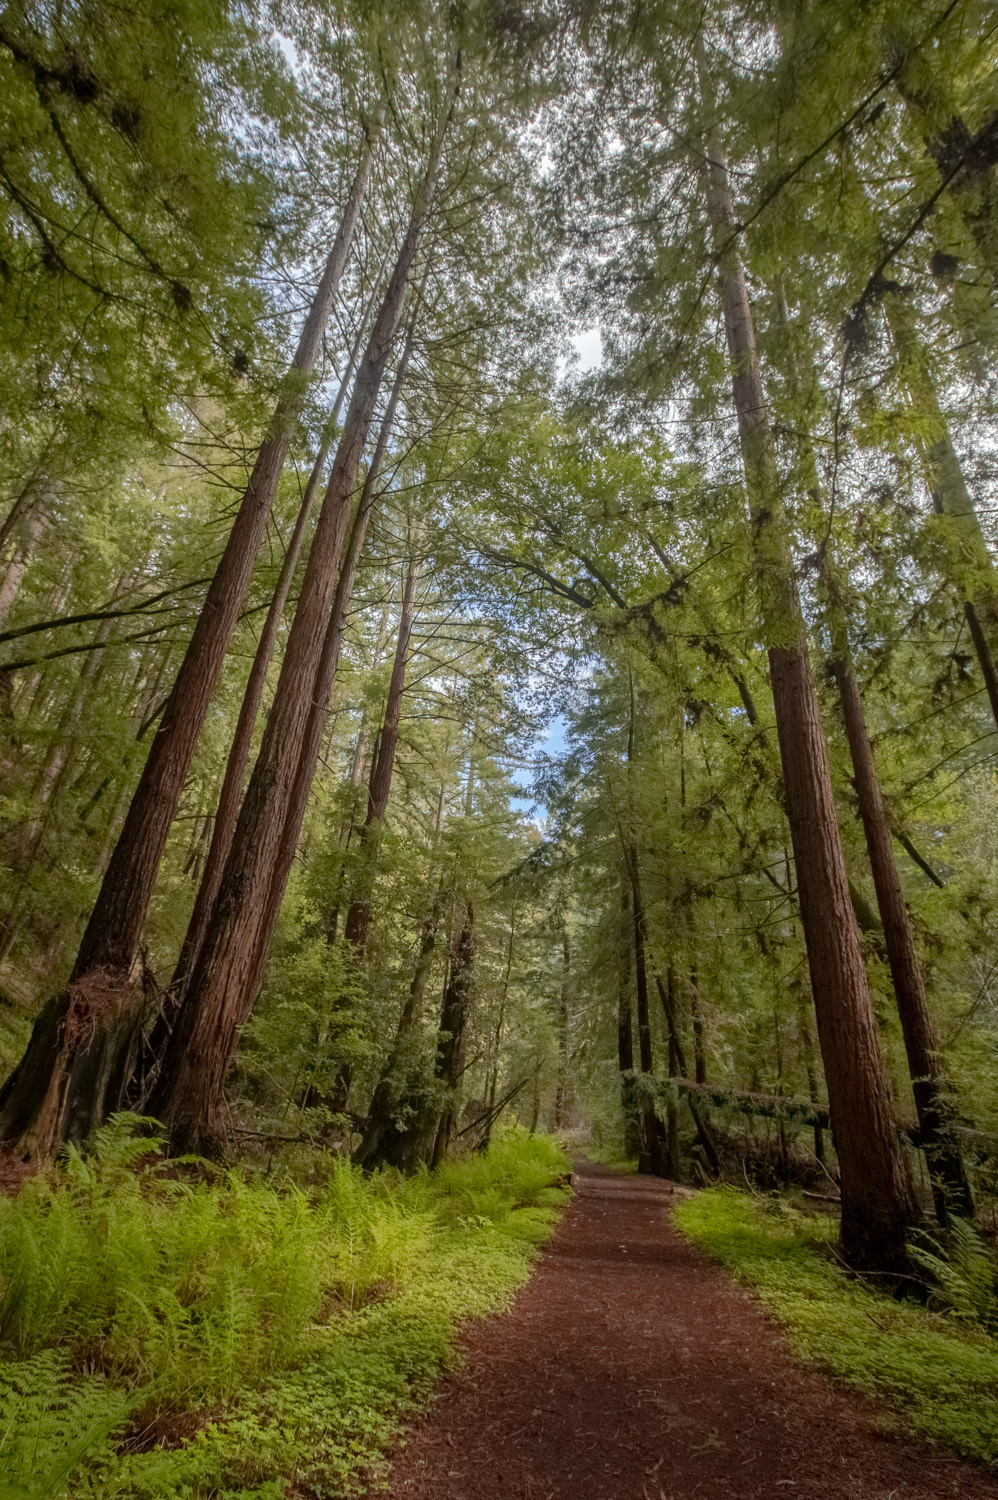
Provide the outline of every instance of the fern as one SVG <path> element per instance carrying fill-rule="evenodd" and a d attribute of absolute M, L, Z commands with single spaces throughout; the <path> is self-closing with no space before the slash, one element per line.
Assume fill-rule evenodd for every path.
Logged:
<path fill-rule="evenodd" d="M 77 1500 L 204 1500 L 208 1496 L 277 1500 L 295 1464 L 324 1484 L 360 1472 L 414 1392 L 426 1390 L 449 1342 L 454 1319 L 494 1306 L 524 1276 L 530 1249 L 551 1227 L 550 1182 L 564 1172 L 564 1159 L 552 1146 L 522 1136 L 497 1143 L 493 1150 L 407 1180 L 390 1173 L 367 1178 L 344 1162 L 325 1159 L 321 1184 L 310 1192 L 228 1171 L 185 1183 L 165 1174 L 148 1121 L 118 1116 L 98 1137 L 91 1152 L 67 1151 L 52 1175 L 27 1181 L 14 1198 L 0 1198 L 0 1362 L 0 1476 L 0 1500 Z M 118 1452 L 114 1434 L 138 1407 L 143 1431 L 166 1433 L 166 1446 Z"/>
<path fill-rule="evenodd" d="M 931 1277 L 936 1302 L 962 1322 L 976 1325 L 992 1335 L 998 1335 L 998 1266 L 992 1253 L 972 1224 L 955 1218 L 950 1224 L 946 1244 L 941 1244 L 927 1234 L 918 1235 L 911 1247 L 912 1257 Z"/>
<path fill-rule="evenodd" d="M 64 1492 L 76 1469 L 87 1459 L 109 1454 L 109 1438 L 126 1422 L 131 1404 L 126 1396 L 97 1377 L 81 1381 L 64 1358 L 53 1351 L 45 1351 L 25 1361 L 0 1366 L 0 1497 L 4 1500 L 53 1500 Z"/>

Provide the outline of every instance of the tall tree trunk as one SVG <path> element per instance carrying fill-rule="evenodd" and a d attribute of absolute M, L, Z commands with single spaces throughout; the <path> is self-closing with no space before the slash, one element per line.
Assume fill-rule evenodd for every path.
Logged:
<path fill-rule="evenodd" d="M 417 556 L 411 554 L 407 569 L 402 598 L 395 655 L 381 727 L 377 739 L 369 776 L 367 812 L 360 834 L 360 873 L 361 887 L 351 902 L 345 923 L 345 938 L 359 954 L 366 950 L 371 918 L 371 902 L 380 830 L 387 810 L 397 750 L 406 673 L 416 608 L 419 567 Z"/>
<path fill-rule="evenodd" d="M 814 1155 L 820 1164 L 824 1165 L 826 1158 L 823 1128 L 817 1118 L 817 1112 L 820 1106 L 820 1100 L 814 1054 L 814 1045 L 810 1022 L 809 1009 L 803 983 L 797 986 L 798 1001 L 796 1010 L 802 1058 L 808 1089 L 808 1097 L 815 1111 L 815 1119 L 813 1125 L 813 1143 Z"/>
<path fill-rule="evenodd" d="M 43 843 L 66 767 L 80 748 L 78 729 L 81 714 L 99 679 L 101 667 L 101 653 L 93 652 L 87 656 L 74 689 L 61 716 L 54 739 L 36 778 L 32 794 L 35 811 L 30 820 L 22 826 L 16 846 L 9 850 L 9 860 L 18 877 L 18 884 L 10 905 L 0 921 L 0 960 L 7 956 L 31 908 L 30 878 L 42 852 Z M 107 641 L 111 630 L 111 621 L 102 622 L 98 638 Z"/>
<path fill-rule="evenodd" d="M 631 888 L 631 907 L 639 1064 L 642 1075 L 650 1075 L 653 1070 L 653 1049 L 648 994 L 645 919 L 636 847 L 630 845 L 626 850 L 626 860 Z M 657 1116 L 653 1097 L 648 1091 L 642 1098 L 638 1113 L 640 1125 L 639 1172 L 657 1174 L 660 1166 Z"/>
<path fill-rule="evenodd" d="M 233 840 L 242 799 L 243 787 L 255 728 L 272 658 L 304 540 L 311 509 L 328 455 L 331 440 L 348 387 L 352 358 L 341 383 L 321 446 L 312 465 L 251 666 L 233 736 L 216 811 L 213 834 L 201 882 L 160 1019 L 150 1043 L 152 1056 L 159 1056 L 180 1005 L 186 980 L 196 964 Z"/>
<path fill-rule="evenodd" d="M 700 1084 L 707 1083 L 707 1058 L 705 1032 L 700 996 L 698 969 L 695 963 L 689 967 L 689 987 L 694 1049 L 695 1081 Z"/>
<path fill-rule="evenodd" d="M 666 1108 L 666 1126 L 662 1165 L 663 1175 L 673 1181 L 678 1181 L 680 1176 L 680 1160 L 678 1130 L 678 1106 L 676 1098 L 670 1094 Z M 680 1049 L 678 1035 L 675 1024 L 675 980 L 673 964 L 667 966 L 665 986 L 667 1037 L 668 1071 L 670 1079 L 680 1075 Z M 656 976 L 661 995 L 661 980 Z"/>
<path fill-rule="evenodd" d="M 558 1078 L 555 1097 L 554 1124 L 556 1129 L 562 1128 L 565 1118 L 565 1106 L 568 1078 L 570 1014 L 570 983 L 571 963 L 570 948 L 567 925 L 562 926 L 562 962 L 558 1009 Z"/>
<path fill-rule="evenodd" d="M 345 854 L 358 828 L 358 798 L 354 794 L 365 780 L 365 772 L 369 773 L 368 754 L 371 747 L 371 727 L 367 712 L 363 709 L 347 781 L 352 791 L 349 805 L 340 825 L 338 843 Z M 340 915 L 347 878 L 347 868 L 343 862 L 336 877 L 334 893 L 326 925 L 327 940 L 331 945 L 337 941 Z M 388 640 L 390 619 L 391 594 L 384 603 L 370 666 L 372 673 L 379 666 Z"/>
<path fill-rule="evenodd" d="M 890 827 L 867 727 L 864 707 L 854 668 L 845 613 L 830 552 L 826 548 L 821 573 L 832 642 L 831 670 L 836 681 L 883 935 L 882 946 L 891 972 L 921 1134 L 930 1174 L 937 1217 L 945 1225 L 948 1210 L 972 1218 L 973 1203 L 946 1096 L 946 1090 L 913 933 L 893 853 Z M 789 312 L 782 283 L 778 289 L 779 318 L 785 342 L 785 356 L 796 395 L 800 400 L 802 383 L 792 342 Z M 798 441 L 808 490 L 815 503 L 825 509 L 814 452 L 806 435 Z"/>
<path fill-rule="evenodd" d="M 755 341 L 754 323 L 737 243 L 736 221 L 724 158 L 714 141 L 707 141 L 704 156 L 708 206 L 715 248 L 745 475 L 750 504 L 754 561 L 769 662 L 803 926 L 841 1178 L 841 1232 L 844 1255 L 853 1267 L 880 1272 L 904 1272 L 908 1264 L 906 1233 L 917 1217 L 917 1209 L 892 1110 L 849 889 L 817 697 L 787 533 L 778 472 Z"/>
<path fill-rule="evenodd" d="M 681 1038 L 675 998 L 674 982 L 664 983 L 660 974 L 656 969 L 655 980 L 665 1019 L 670 1048 L 670 1068 L 674 1064 L 679 1069 L 679 1076 L 688 1078 L 686 1057 Z M 707 1166 L 712 1174 L 719 1175 L 720 1163 L 715 1142 L 702 1105 L 688 1092 L 687 1101 Z"/>
<path fill-rule="evenodd" d="M 192 1150 L 217 1145 L 222 1092 L 238 1031 L 253 1003 L 261 969 L 295 851 L 321 744 L 353 580 L 367 523 L 377 495 L 376 480 L 400 392 L 413 332 L 413 324 L 358 506 L 347 560 L 339 567 L 351 501 L 375 405 L 400 320 L 408 280 L 430 204 L 443 147 L 444 127 L 438 132 L 428 168 L 413 205 L 409 225 L 357 375 L 344 428 L 319 515 L 274 698 L 207 933 L 170 1041 L 150 1108 L 170 1126 L 172 1140 Z"/>
<path fill-rule="evenodd" d="M 463 920 L 451 955 L 450 972 L 442 1003 L 435 1070 L 435 1076 L 445 1087 L 447 1094 L 437 1129 L 431 1164 L 435 1167 L 443 1161 L 451 1144 L 459 1114 L 459 1095 L 465 1068 L 467 1023 L 470 1012 L 475 951 L 474 938 L 474 909 L 471 900 L 465 900 Z"/>
<path fill-rule="evenodd" d="M 376 1165 L 406 1166 L 395 1148 L 401 1143 L 402 1133 L 394 1130 L 394 1118 L 405 1087 L 403 1075 L 406 1071 L 419 1029 L 426 986 L 432 965 L 439 926 L 444 911 L 445 893 L 439 890 L 422 926 L 418 953 L 409 989 L 398 1024 L 392 1048 L 372 1096 L 361 1142 L 352 1156 L 355 1164 L 369 1169 Z"/>
<path fill-rule="evenodd" d="M 66 992 L 49 1002 L 36 1023 L 26 1053 L 0 1093 L 0 1138 L 45 1159 L 66 1139 L 87 1137 L 113 1106 L 107 1092 L 117 1081 L 119 1059 L 135 1030 L 143 997 L 130 978 L 158 867 L 231 635 L 247 591 L 259 546 L 358 221 L 373 158 L 374 130 L 368 133 L 345 210 L 268 432 L 259 450 L 244 496 L 172 691 L 89 920 Z"/>
<path fill-rule="evenodd" d="M 972 1220 L 973 1202 L 947 1101 L 947 1092 L 911 925 L 893 854 L 890 830 L 868 734 L 862 701 L 846 645 L 840 640 L 833 666 L 851 755 L 858 801 L 883 927 L 920 1128 L 921 1141 L 929 1168 L 937 1216 L 943 1225 L 951 1212 Z"/>
<path fill-rule="evenodd" d="M 631 963 L 632 929 L 628 883 L 622 880 L 620 889 L 621 899 L 621 918 L 618 939 L 618 991 L 617 1034 L 618 1066 L 621 1077 L 621 1100 L 625 1156 L 638 1157 L 640 1149 L 640 1125 L 635 1105 L 633 1028 L 631 994 Z"/>

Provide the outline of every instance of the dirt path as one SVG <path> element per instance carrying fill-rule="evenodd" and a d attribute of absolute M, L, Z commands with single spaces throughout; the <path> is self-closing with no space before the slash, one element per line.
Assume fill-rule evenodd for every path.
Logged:
<path fill-rule="evenodd" d="M 613 1177 L 590 1166 L 576 1176 L 577 1195 L 533 1278 L 508 1315 L 485 1323 L 468 1339 L 468 1364 L 446 1386 L 435 1409 L 414 1429 L 395 1469 L 390 1493 L 399 1500 L 691 1500 L 778 1500 L 938 1500 L 945 1496 L 998 1500 L 998 1482 L 942 1452 L 876 1433 L 871 1408 L 794 1365 L 764 1318 L 721 1272 L 704 1261 L 669 1225 L 663 1211 L 672 1200 L 667 1185 L 651 1179 Z"/>

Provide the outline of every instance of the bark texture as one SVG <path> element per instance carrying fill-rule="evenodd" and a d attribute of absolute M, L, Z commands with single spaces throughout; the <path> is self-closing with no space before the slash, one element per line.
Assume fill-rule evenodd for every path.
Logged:
<path fill-rule="evenodd" d="M 362 884 L 349 906 L 345 927 L 345 938 L 359 954 L 366 950 L 372 911 L 372 893 L 380 831 L 387 810 L 397 751 L 406 673 L 415 616 L 419 569 L 417 558 L 411 557 L 407 568 L 401 604 L 396 648 L 382 722 L 376 743 L 369 776 L 367 811 L 360 833 L 360 876 Z"/>
<path fill-rule="evenodd" d="M 173 1143 L 186 1149 L 213 1149 L 221 1132 L 222 1091 L 239 1029 L 254 1001 L 262 965 L 294 854 L 325 726 L 329 695 L 336 672 L 347 606 L 366 527 L 377 494 L 376 479 L 395 408 L 390 404 L 362 492 L 347 561 L 340 570 L 340 561 L 363 452 L 386 367 L 400 321 L 406 289 L 432 195 L 444 141 L 441 130 L 411 212 L 409 225 L 358 372 L 343 430 L 319 515 L 269 718 L 243 804 L 206 938 L 191 977 L 149 1108 L 169 1126 Z"/>
<path fill-rule="evenodd" d="M 860 692 L 849 660 L 843 652 L 833 664 L 852 761 L 856 790 L 900 1019 L 920 1129 L 921 1142 L 929 1168 L 937 1216 L 944 1225 L 950 1213 L 972 1220 L 973 1202 L 960 1150 L 952 1132 L 953 1121 L 921 970 L 893 853 L 889 823 L 875 766 Z"/>
<path fill-rule="evenodd" d="M 841 1231 L 844 1254 L 857 1269 L 903 1273 L 907 1267 L 906 1233 L 918 1215 L 893 1116 L 849 889 L 816 690 L 787 535 L 772 437 L 757 352 L 752 312 L 737 246 L 736 222 L 724 158 L 715 141 L 706 142 L 704 172 L 732 374 L 732 384 L 750 506 L 755 574 L 766 638 L 800 908 L 841 1179 Z"/>

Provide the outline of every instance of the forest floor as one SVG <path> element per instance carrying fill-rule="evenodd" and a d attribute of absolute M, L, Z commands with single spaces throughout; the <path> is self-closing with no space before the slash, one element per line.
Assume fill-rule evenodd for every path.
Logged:
<path fill-rule="evenodd" d="M 945 1496 L 997 1500 L 998 1481 L 945 1451 L 883 1431 L 884 1411 L 795 1364 L 779 1335 L 755 1305 L 671 1226 L 667 1213 L 677 1191 L 661 1180 L 619 1176 L 585 1162 L 576 1172 L 576 1196 L 529 1283 L 506 1316 L 477 1325 L 466 1338 L 467 1360 L 447 1382 L 435 1407 L 411 1432 L 391 1476 L 390 1494 L 400 1500 L 598 1500 L 762 1500 L 798 1496 L 813 1500 L 938 1500 Z"/>

